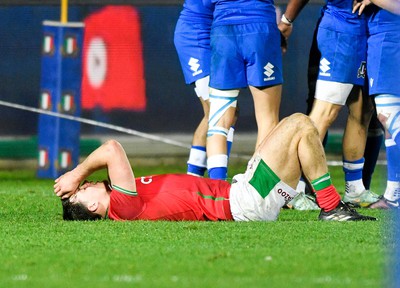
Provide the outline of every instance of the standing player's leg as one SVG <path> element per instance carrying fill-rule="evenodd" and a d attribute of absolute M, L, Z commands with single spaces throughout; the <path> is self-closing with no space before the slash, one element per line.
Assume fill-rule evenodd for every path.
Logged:
<path fill-rule="evenodd" d="M 253 98 L 257 128 L 257 135 L 256 148 L 260 143 L 272 130 L 279 122 L 279 116 L 281 100 L 283 78 L 282 67 L 281 35 L 275 24 L 261 24 L 247 25 L 242 31 L 240 50 L 245 60 L 245 72 L 247 83 Z"/>
<path fill-rule="evenodd" d="M 228 153 L 228 147 L 227 143 L 229 132 L 236 120 L 236 109 L 237 97 L 239 93 L 239 90 L 226 90 L 210 89 L 210 111 L 208 123 L 207 142 L 207 166 L 209 179 L 227 179 Z"/>
<path fill-rule="evenodd" d="M 343 138 L 343 169 L 345 176 L 345 192 L 343 200 L 347 203 L 359 207 L 366 207 L 379 200 L 379 196 L 365 188 L 362 178 L 364 166 L 364 154 L 367 136 L 367 131 L 374 108 L 371 100 L 369 96 L 364 94 L 360 86 L 355 86 L 348 98 L 346 103 L 349 109 L 349 112 Z"/>
<path fill-rule="evenodd" d="M 389 208 L 394 207 L 399 208 L 400 202 L 400 101 L 400 88 L 397 75 L 392 73 L 400 64 L 400 50 L 398 49 L 400 42 L 399 18 L 385 18 L 387 15 L 384 10 L 375 10 L 378 16 L 371 20 L 370 30 L 373 30 L 368 39 L 368 53 L 367 66 L 369 81 L 369 94 L 375 98 L 376 109 L 379 120 L 385 128 L 385 141 L 387 164 L 387 184 L 384 196 L 381 200 L 371 206 L 371 208 Z"/>
<path fill-rule="evenodd" d="M 206 136 L 208 128 L 208 120 L 210 107 L 209 100 L 209 76 L 195 81 L 195 91 L 201 103 L 203 110 L 203 117 L 200 122 L 195 131 L 193 136 L 192 143 L 187 164 L 187 173 L 196 176 L 203 176 L 207 168 L 206 141 Z"/>
<path fill-rule="evenodd" d="M 258 134 L 257 135 L 256 149 L 261 142 L 261 141 L 267 137 L 268 135 L 279 122 L 279 110 L 281 101 L 282 85 L 277 85 L 270 87 L 264 88 L 260 88 L 249 86 L 251 93 L 253 97 L 255 113 Z"/>
<path fill-rule="evenodd" d="M 373 113 L 368 130 L 366 145 L 364 155 L 365 162 L 363 172 L 363 182 L 366 189 L 369 190 L 370 188 L 372 178 L 376 165 L 384 138 L 384 129 L 379 121 L 377 116 L 375 108 Z"/>
<path fill-rule="evenodd" d="M 386 130 L 386 138 L 385 142 L 387 163 L 387 184 L 383 199 L 374 205 L 371 205 L 371 208 L 390 208 L 392 207 L 399 208 L 400 200 L 400 121 L 400 97 L 388 94 L 380 94 L 375 97 L 375 101 L 377 109 L 378 118 Z"/>
<path fill-rule="evenodd" d="M 239 89 L 247 86 L 245 75 L 243 68 L 243 60 L 237 53 L 235 25 L 221 26 L 213 27 L 211 31 L 211 54 L 210 77 L 210 108 L 207 137 L 207 162 L 208 176 L 212 179 L 227 179 L 228 154 L 230 149 L 229 141 L 231 140 L 230 132 L 237 119 L 237 98 L 239 94 Z"/>

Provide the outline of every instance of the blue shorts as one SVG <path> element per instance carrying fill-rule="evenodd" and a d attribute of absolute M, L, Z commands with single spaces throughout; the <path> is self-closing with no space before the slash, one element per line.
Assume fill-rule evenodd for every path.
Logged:
<path fill-rule="evenodd" d="M 210 47 L 210 32 L 211 28 L 210 25 L 204 24 L 187 22 L 179 19 L 176 26 L 174 36 L 174 42 L 178 55 L 180 61 L 186 84 L 194 83 L 197 80 L 210 75 L 211 48 Z"/>
<path fill-rule="evenodd" d="M 393 31 L 391 32 L 384 32 L 370 35 L 368 42 L 368 52 L 367 67 L 369 82 L 369 95 L 384 94 L 391 94 L 400 97 L 399 73 L 400 61 L 400 31 Z"/>
<path fill-rule="evenodd" d="M 366 77 L 367 44 L 367 35 L 357 35 L 334 31 L 320 27 L 318 30 L 317 39 L 318 47 L 321 53 L 321 57 L 319 69 L 318 79 L 321 80 L 358 85 L 364 85 Z"/>
<path fill-rule="evenodd" d="M 283 83 L 282 68 L 282 54 L 280 44 L 280 33 L 275 23 L 250 23 L 252 24 L 232 25 L 225 25 L 213 27 L 211 31 L 211 47 L 212 51 L 210 75 L 210 87 L 223 90 L 244 88 L 250 85 L 257 87 L 265 87 L 277 85 Z"/>

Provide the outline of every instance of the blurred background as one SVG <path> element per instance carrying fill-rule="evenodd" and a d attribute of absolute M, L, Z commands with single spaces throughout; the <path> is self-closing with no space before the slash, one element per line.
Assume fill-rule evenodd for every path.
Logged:
<path fill-rule="evenodd" d="M 180 65 L 173 42 L 175 25 L 182 7 L 183 1 L 167 0 L 133 0 L 117 1 L 107 0 L 101 1 L 89 0 L 73 1 L 69 0 L 68 5 L 68 22 L 84 23 L 84 37 L 82 46 L 81 95 L 81 117 L 112 124 L 149 133 L 175 135 L 188 135 L 182 141 L 189 143 L 191 135 L 202 115 L 202 110 L 192 87 L 185 85 Z M 42 88 L 41 88 L 43 49 L 49 43 L 44 43 L 43 21 L 60 21 L 61 13 L 61 1 L 51 0 L 31 1 L 27 0 L 13 1 L 2 0 L 0 6 L 0 100 L 32 107 L 40 107 Z M 281 118 L 296 112 L 306 112 L 307 86 L 307 65 L 312 36 L 321 8 L 325 1 L 311 0 L 296 20 L 287 52 L 284 56 L 284 81 L 281 109 Z M 37 157 L 37 142 L 39 114 L 0 105 L 0 157 L 17 158 Z M 255 124 L 253 101 L 248 89 L 243 89 L 239 97 L 240 114 L 236 129 L 238 138 L 243 134 L 255 140 L 256 122 Z M 127 136 L 118 132 L 91 125 L 82 124 L 80 128 L 80 134 L 85 141 L 81 146 L 81 153 L 85 154 L 98 144 L 95 140 L 115 134 L 121 136 Z M 340 135 L 346 118 L 347 108 L 344 109 L 330 131 Z M 274 1 L 284 12 L 287 1 Z M 330 146 L 340 149 L 340 141 Z M 253 147 L 250 143 L 247 151 L 252 151 Z"/>

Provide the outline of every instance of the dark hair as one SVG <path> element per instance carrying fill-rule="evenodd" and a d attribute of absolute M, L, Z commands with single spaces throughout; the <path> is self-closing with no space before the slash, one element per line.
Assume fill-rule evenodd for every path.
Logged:
<path fill-rule="evenodd" d="M 86 207 L 83 204 L 79 203 L 72 203 L 69 198 L 65 198 L 67 199 L 61 199 L 63 210 L 63 219 L 66 220 L 82 220 L 80 221 L 90 220 L 92 220 L 90 221 L 102 219 L 100 215 L 92 212 Z"/>

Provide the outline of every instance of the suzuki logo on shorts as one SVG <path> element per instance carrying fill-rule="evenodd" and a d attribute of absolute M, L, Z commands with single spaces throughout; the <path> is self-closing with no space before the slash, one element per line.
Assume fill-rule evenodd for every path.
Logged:
<path fill-rule="evenodd" d="M 290 195 L 288 195 L 290 194 L 284 191 L 283 191 L 280 187 L 277 191 L 279 195 L 281 195 L 285 200 L 287 202 L 291 201 L 294 198 Z"/>
<path fill-rule="evenodd" d="M 194 76 L 195 76 L 203 72 L 201 69 L 199 71 L 200 64 L 198 63 L 199 61 L 198 59 L 191 57 L 189 60 L 188 65 L 189 63 L 190 69 L 191 70 L 195 72 L 191 75 Z"/>
<path fill-rule="evenodd" d="M 325 58 L 324 58 L 320 60 L 320 67 L 319 65 L 320 71 L 320 75 L 323 76 L 330 76 L 332 75 L 328 72 L 330 69 L 329 65 L 332 64 Z"/>
<path fill-rule="evenodd" d="M 274 69 L 274 65 L 269 62 L 264 66 L 265 72 L 264 70 L 264 75 L 268 76 L 266 77 L 268 78 L 264 78 L 264 81 L 270 81 L 275 79 L 275 77 L 270 77 L 272 76 L 274 72 L 273 67 Z"/>

